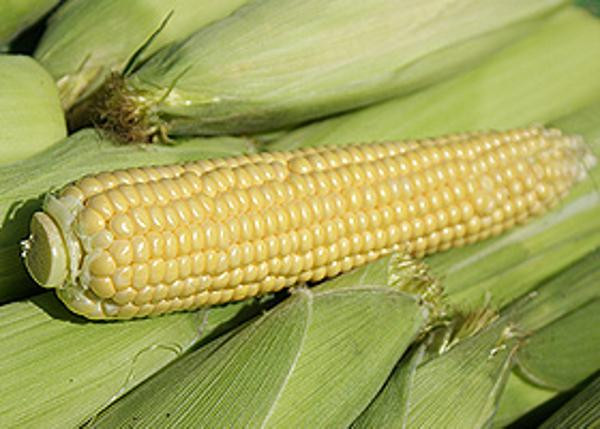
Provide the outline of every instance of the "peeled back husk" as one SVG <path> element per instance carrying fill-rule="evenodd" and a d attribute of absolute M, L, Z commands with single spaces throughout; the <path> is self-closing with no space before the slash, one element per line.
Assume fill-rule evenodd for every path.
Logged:
<path fill-rule="evenodd" d="M 94 323 L 74 315 L 67 310 L 50 291 L 28 300 L 0 306 L 0 384 L 2 388 L 2 400 L 0 404 L 0 427 L 79 427 L 103 408 L 170 363 L 199 342 L 240 323 L 260 311 L 260 305 L 246 302 L 197 312 L 119 323 Z"/>
<path fill-rule="evenodd" d="M 136 51 L 164 22 L 165 26 L 144 52 L 141 61 L 166 44 L 185 37 L 209 23 L 226 16 L 243 4 L 247 0 L 177 0 L 173 1 L 155 0 L 67 0 L 52 17 L 34 56 L 44 65 L 57 81 L 63 106 L 66 109 L 98 87 L 111 72 L 116 71 L 120 72 Z"/>
<path fill-rule="evenodd" d="M 367 266 L 311 289 L 296 289 L 288 299 L 246 326 L 209 355 L 201 348 L 178 361 L 100 414 L 94 423 L 94 427 L 112 427 L 123 424 L 149 427 L 347 427 L 369 403 L 406 349 L 432 318 L 437 295 L 427 295 L 436 286 L 422 274 L 419 264 L 392 258 L 390 263 L 379 261 L 377 271 Z"/>
<path fill-rule="evenodd" d="M 91 110 L 98 111 L 97 122 L 127 139 L 151 138 L 164 135 L 246 133 L 272 130 L 366 105 L 420 88 L 462 69 L 529 31 L 541 17 L 563 4 L 562 0 L 505 1 L 489 0 L 431 1 L 425 4 L 408 0 L 358 2 L 351 0 L 335 0 L 324 3 L 319 0 L 265 0 L 250 2 L 230 16 L 197 32 L 184 41 L 165 48 L 123 81 L 120 77 L 109 82 L 99 94 Z"/>
<path fill-rule="evenodd" d="M 0 166 L 26 158 L 44 149 L 65 137 L 67 133 L 64 115 L 60 105 L 57 88 L 51 77 L 36 61 L 29 57 L 17 55 L 0 55 Z"/>

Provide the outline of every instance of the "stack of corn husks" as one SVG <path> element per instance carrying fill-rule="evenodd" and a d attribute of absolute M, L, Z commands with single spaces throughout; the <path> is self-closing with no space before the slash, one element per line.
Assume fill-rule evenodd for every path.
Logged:
<path fill-rule="evenodd" d="M 25 0 L 0 3 L 0 238 L 0 427 L 350 427 L 363 428 L 600 427 L 600 165 L 593 160 L 600 156 L 600 22 L 598 1 L 522 0 L 328 0 Z M 75 264 L 72 248 L 87 249 L 90 244 L 35 219 L 43 209 L 50 213 L 62 188 L 86 175 L 128 168 L 136 168 L 246 155 L 250 163 L 268 152 L 300 150 L 313 155 L 316 147 L 430 138 L 457 132 L 452 138 L 470 138 L 473 131 L 523 129 L 534 125 L 533 131 L 552 127 L 585 140 L 575 164 L 579 180 L 552 210 L 496 236 L 453 248 L 421 258 L 400 248 L 344 274 L 332 269 L 323 280 L 245 300 L 137 320 L 93 321 L 72 313 L 54 293 L 35 284 L 74 282 L 59 274 Z M 150 278 L 136 252 L 121 269 L 145 290 Z M 72 204 L 58 219 L 69 223 L 82 204 L 71 188 Z M 302 271 L 293 256 L 276 259 L 286 272 Z M 100 192 L 100 178 L 77 182 L 92 194 Z M 208 161 L 204 164 L 226 177 L 227 161 Z M 236 255 L 221 234 L 224 258 L 226 266 Z M 267 224 L 264 200 L 252 228 Z M 226 205 L 204 200 L 206 212 Z M 75 295 L 62 294 L 60 299 L 77 301 Z M 104 174 L 105 181 L 119 180 L 116 175 Z M 415 140 L 430 148 L 432 140 Z M 435 209 L 422 208 L 424 218 Z M 179 240 L 180 258 L 186 244 Z"/>

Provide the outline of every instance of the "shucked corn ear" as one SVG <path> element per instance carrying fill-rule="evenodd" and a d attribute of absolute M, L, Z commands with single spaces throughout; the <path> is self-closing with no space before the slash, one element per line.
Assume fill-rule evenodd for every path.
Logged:
<path fill-rule="evenodd" d="M 59 298 L 75 312 L 92 319 L 139 317 L 227 302 L 279 290 L 300 282 L 319 281 L 397 250 L 419 256 L 488 238 L 552 207 L 585 172 L 585 163 L 594 159 L 580 138 L 563 135 L 559 130 L 534 127 L 503 132 L 476 132 L 451 135 L 435 139 L 269 153 L 159 168 L 131 169 L 84 178 L 45 202 L 45 211 L 33 215 L 30 238 L 24 243 L 25 260 L 32 277 L 44 287 L 56 288 Z"/>
<path fill-rule="evenodd" d="M 173 1 L 155 0 L 95 0 L 91 1 L 71 0 L 65 2 L 51 18 L 47 29 L 35 53 L 36 58 L 42 63 L 57 80 L 64 109 L 69 108 L 77 101 L 99 86 L 112 71 L 122 71 L 127 62 L 152 34 L 156 32 L 172 11 L 173 14 L 158 35 L 144 51 L 142 60 L 166 44 L 186 36 L 210 22 L 226 16 L 247 0 L 177 0 Z"/>
<path fill-rule="evenodd" d="M 36 61 L 29 57 L 16 55 L 0 55 L 0 165 L 20 160 L 42 150 L 65 137 L 67 132 L 64 115 L 60 105 L 57 89 L 52 79 L 48 74 Z"/>
<path fill-rule="evenodd" d="M 89 111 L 82 109 L 74 118 L 94 116 L 95 122 L 127 139 L 150 139 L 166 135 L 242 133 L 272 130 L 365 105 L 410 91 L 441 79 L 524 34 L 541 17 L 565 2 L 561 0 L 488 0 L 430 1 L 425 5 L 410 0 L 357 2 L 353 0 L 331 0 L 325 3 L 319 0 L 263 0 L 250 2 L 226 18 L 195 33 L 185 40 L 166 47 L 124 80 L 120 75 L 110 80 L 98 94 Z"/>

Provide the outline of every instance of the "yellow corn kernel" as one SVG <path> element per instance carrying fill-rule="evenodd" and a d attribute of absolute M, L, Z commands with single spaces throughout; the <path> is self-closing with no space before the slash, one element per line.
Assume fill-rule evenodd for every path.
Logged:
<path fill-rule="evenodd" d="M 159 168 L 137 168 L 84 178 L 67 187 L 32 219 L 32 234 L 27 245 L 26 262 L 33 277 L 45 287 L 58 287 L 58 295 L 70 309 L 91 319 L 130 318 L 196 308 L 245 298 L 281 289 L 299 282 L 316 282 L 398 250 L 417 257 L 485 239 L 552 207 L 585 172 L 584 160 L 591 158 L 580 138 L 537 127 L 500 132 L 464 133 L 419 141 L 391 142 L 335 148 L 326 147 L 281 153 L 268 153 Z"/>

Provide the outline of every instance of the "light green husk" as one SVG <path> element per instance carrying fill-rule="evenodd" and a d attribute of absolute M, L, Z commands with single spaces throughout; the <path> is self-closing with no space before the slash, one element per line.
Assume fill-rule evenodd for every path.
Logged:
<path fill-rule="evenodd" d="M 252 144 L 244 139 L 227 137 L 208 139 L 194 139 L 167 146 L 161 145 L 120 145 L 103 137 L 94 130 L 83 130 L 52 146 L 43 152 L 23 161 L 6 166 L 0 167 L 0 302 L 4 302 L 42 290 L 33 285 L 26 272 L 20 257 L 20 241 L 28 235 L 30 218 L 34 211 L 39 210 L 45 193 L 57 190 L 63 186 L 87 174 L 103 171 L 136 166 L 165 164 L 237 155 L 254 151 Z"/>
<path fill-rule="evenodd" d="M 28 300 L 4 305 L 0 309 L 0 384 L 2 388 L 2 400 L 0 404 L 0 427 L 78 427 L 101 409 L 171 362 L 200 341 L 238 324 L 258 311 L 259 307 L 246 302 L 198 312 L 172 315 L 158 318 L 114 323 L 94 323 L 73 315 L 49 292 Z"/>
<path fill-rule="evenodd" d="M 173 1 L 155 0 L 67 0 L 52 17 L 42 39 L 35 52 L 35 56 L 58 81 L 62 103 L 66 109 L 98 87 L 111 72 L 116 71 L 120 72 L 132 56 L 172 13 L 165 26 L 143 53 L 142 60 L 166 44 L 185 37 L 209 23 L 227 16 L 247 0 L 177 0 Z"/>
<path fill-rule="evenodd" d="M 23 159 L 42 150 L 65 137 L 67 133 L 65 119 L 60 105 L 57 89 L 51 77 L 36 61 L 29 57 L 16 55 L 0 55 L 0 166 Z M 2 18 L 0 10 L 0 23 Z"/>
<path fill-rule="evenodd" d="M 590 78 L 600 75 L 600 21 L 581 9 L 572 7 L 550 18 L 544 25 L 528 37 L 504 49 L 474 69 L 442 83 L 405 97 L 392 100 L 372 107 L 306 126 L 287 134 L 269 146 L 269 150 L 288 150 L 302 147 L 422 137 L 467 130 L 493 128 L 502 129 L 526 125 L 536 122 L 545 123 L 569 114 L 596 100 L 600 95 L 600 79 Z"/>
<path fill-rule="evenodd" d="M 423 356 L 417 349 L 416 356 L 409 356 L 407 361 L 402 361 L 381 392 L 355 423 L 353 427 L 359 428 L 378 427 L 392 428 L 431 427 L 466 427 L 470 428 L 483 427 L 490 421 L 495 411 L 496 404 L 512 365 L 512 359 L 519 343 L 519 337 L 508 318 L 500 318 L 477 331 L 469 332 L 452 347 L 438 355 L 433 354 L 429 360 L 419 362 L 418 356 Z M 480 317 L 485 313 L 475 313 L 474 317 Z"/>
<path fill-rule="evenodd" d="M 54 7 L 61 0 L 2 0 L 0 3 L 0 51 L 2 46 L 8 43 L 22 31 L 34 23 Z"/>
<path fill-rule="evenodd" d="M 532 336 L 522 346 L 516 356 L 518 369 L 510 377 L 506 390 L 501 399 L 494 423 L 494 427 L 502 427 L 512 422 L 560 392 L 570 389 L 600 368 L 600 353 L 594 345 L 600 343 L 600 339 L 596 330 L 598 316 L 590 313 L 599 311 L 600 289 L 597 282 L 600 277 L 600 249 L 598 249 L 548 281 L 514 308 L 513 320 L 526 332 Z"/>
<path fill-rule="evenodd" d="M 543 328 L 527 342 L 527 346 L 520 350 L 517 356 L 518 371 L 524 378 L 537 385 L 558 390 L 566 390 L 573 387 L 580 381 L 600 369 L 600 329 L 596 329 L 600 324 L 600 298 L 597 298 L 576 311 Z M 598 271 L 595 285 L 597 289 Z"/>
<path fill-rule="evenodd" d="M 526 33 L 547 14 L 563 4 L 563 0 L 502 1 L 482 0 L 438 0 L 426 2 L 375 0 L 367 2 L 348 0 L 334 0 L 324 3 L 319 0 L 264 0 L 249 3 L 230 16 L 161 51 L 127 79 L 111 81 L 99 95 L 95 107 L 99 112 L 97 121 L 124 138 L 151 138 L 161 135 L 245 133 L 271 130 L 366 105 L 420 88 L 460 70 Z"/>
<path fill-rule="evenodd" d="M 513 371 L 509 376 L 507 383 L 500 399 L 492 427 L 497 428 L 504 428 L 541 404 L 554 398 L 559 392 L 555 390 L 542 388 L 534 385 L 523 379 Z"/>
<path fill-rule="evenodd" d="M 437 306 L 435 296 L 421 303 L 433 284 L 420 265 L 410 261 L 393 258 L 389 264 L 376 271 L 364 267 L 344 276 L 311 289 L 298 289 L 284 302 L 251 323 L 209 355 L 202 348 L 184 357 L 101 413 L 94 422 L 94 427 L 112 427 L 125 424 L 134 427 L 318 427 L 346 427 L 352 422 L 381 387 L 404 351 L 431 320 L 430 305 Z"/>
<path fill-rule="evenodd" d="M 587 321 L 588 327 L 596 326 L 597 321 L 590 317 L 590 304 L 599 302 L 600 292 L 596 284 L 600 274 L 600 249 L 582 259 L 555 278 L 539 286 L 535 292 L 519 300 L 503 311 L 501 317 L 494 319 L 494 313 L 489 310 L 472 312 L 466 316 L 454 316 L 447 328 L 440 328 L 432 333 L 425 355 L 419 348 L 415 348 L 414 354 L 404 357 L 380 393 L 355 423 L 355 427 L 482 427 L 490 424 L 502 394 L 501 419 L 505 423 L 521 414 L 514 412 L 533 405 L 554 395 L 552 391 L 546 392 L 536 388 L 530 389 L 510 371 L 516 359 L 520 366 L 520 356 L 535 356 L 536 360 L 528 369 L 563 379 L 568 377 L 572 384 L 562 388 L 571 387 L 599 368 L 600 354 L 591 344 L 597 344 L 599 339 L 581 326 Z M 550 331 L 554 340 L 557 336 L 556 326 L 561 326 L 560 339 L 563 343 L 554 348 L 548 340 Z M 560 357 L 580 355 L 579 367 L 570 367 L 567 360 Z M 505 382 L 512 379 L 509 390 L 503 394 Z M 525 397 L 504 397 L 524 391 Z M 588 343 L 575 334 L 579 331 L 582 336 L 589 335 Z M 576 318 L 580 325 L 565 322 Z M 573 340 L 565 341 L 570 336 Z"/>
<path fill-rule="evenodd" d="M 541 425 L 541 429 L 560 428 L 596 428 L 600 427 L 600 373 L 598 373 L 590 383 L 579 393 Z"/>

